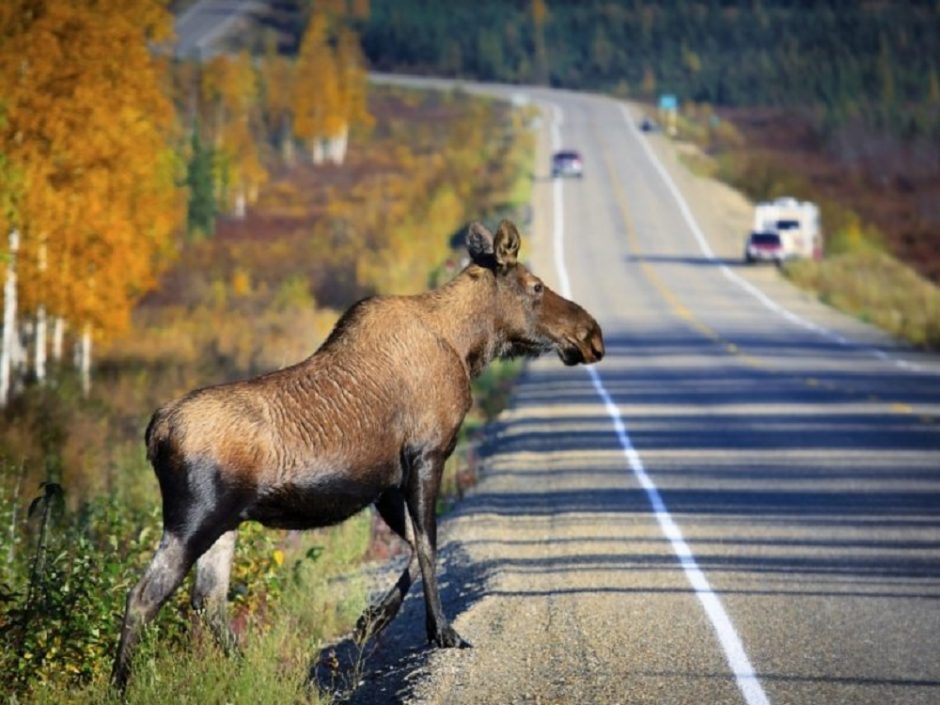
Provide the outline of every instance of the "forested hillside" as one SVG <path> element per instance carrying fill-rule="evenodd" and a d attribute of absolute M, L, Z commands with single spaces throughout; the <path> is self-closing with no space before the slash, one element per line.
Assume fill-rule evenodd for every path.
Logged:
<path fill-rule="evenodd" d="M 298 153 L 316 165 L 344 163 L 353 128 L 369 129 L 364 59 L 345 2 L 321 3 L 296 24 L 299 48 L 295 56 L 281 56 L 269 42 L 253 56 L 248 50 L 219 54 L 205 62 L 169 60 L 167 46 L 172 42 L 173 20 L 164 0 L 105 2 L 62 0 L 12 0 L 0 4 L 0 253 L 5 268 L 0 378 L 0 409 L 32 382 L 44 384 L 50 367 L 60 367 L 69 345 L 75 346 L 85 395 L 91 387 L 93 347 L 127 331 L 134 306 L 172 262 L 183 241 L 212 236 L 219 215 L 243 218 L 274 170 L 294 165 Z"/>
<path fill-rule="evenodd" d="M 372 0 L 370 16 L 361 28 L 365 53 L 375 69 L 424 72 L 514 82 L 548 82 L 555 86 L 612 90 L 638 97 L 671 92 L 683 99 L 720 105 L 820 106 L 827 121 L 837 123 L 857 119 L 894 128 L 907 136 L 940 136 L 940 7 L 932 0 L 856 2 L 845 0 L 799 3 L 770 0 L 711 0 L 707 2 L 653 2 L 649 0 L 588 0 L 581 2 L 548 2 L 531 0 L 437 3 L 430 0 Z"/>

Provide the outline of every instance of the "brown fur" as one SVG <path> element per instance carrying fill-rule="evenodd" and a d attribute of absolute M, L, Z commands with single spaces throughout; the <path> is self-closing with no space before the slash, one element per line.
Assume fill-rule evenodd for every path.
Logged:
<path fill-rule="evenodd" d="M 243 520 L 256 520 L 274 527 L 308 528 L 337 523 L 373 503 L 394 530 L 411 540 L 425 581 L 429 639 L 444 647 L 464 644 L 443 618 L 433 572 L 436 532 L 434 511 L 443 463 L 453 449 L 458 429 L 471 404 L 470 380 L 497 356 L 537 355 L 555 349 L 566 364 L 598 361 L 605 352 L 600 327 L 582 308 L 552 292 L 516 261 L 520 238 L 513 224 L 503 221 L 495 237 L 476 223 L 467 234 L 472 263 L 450 282 L 436 291 L 409 297 L 377 297 L 357 303 L 342 317 L 321 349 L 299 364 L 257 378 L 196 390 L 156 411 L 146 433 L 148 456 L 160 482 L 164 511 L 164 538 L 146 575 L 130 594 L 113 676 L 118 686 L 126 683 L 130 654 L 140 625 L 152 617 L 195 561 Z M 231 541 L 200 559 L 198 584 L 210 586 L 216 595 L 194 594 L 194 604 L 223 604 L 228 572 L 218 564 L 231 559 Z M 415 574 L 414 559 L 397 586 L 369 616 L 375 631 L 391 621 Z"/>

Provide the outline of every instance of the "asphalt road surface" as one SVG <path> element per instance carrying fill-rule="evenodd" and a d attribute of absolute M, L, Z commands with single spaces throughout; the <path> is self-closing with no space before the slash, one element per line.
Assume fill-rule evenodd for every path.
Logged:
<path fill-rule="evenodd" d="M 940 360 L 909 351 L 867 326 L 836 313 L 789 286 L 773 268 L 740 265 L 750 206 L 726 187 L 688 175 L 663 137 L 638 132 L 639 110 L 605 98 L 551 91 L 527 91 L 542 107 L 532 240 L 523 245 L 537 274 L 594 312 L 605 331 L 609 356 L 595 368 L 566 368 L 554 357 L 529 364 L 509 408 L 487 434 L 481 483 L 442 523 L 440 571 L 445 609 L 473 650 L 425 649 L 421 587 L 416 587 L 395 623 L 370 648 L 355 703 L 872 703 L 937 704 L 940 693 Z M 580 149 L 585 159 L 584 179 L 550 179 L 549 152 L 562 147 Z"/>

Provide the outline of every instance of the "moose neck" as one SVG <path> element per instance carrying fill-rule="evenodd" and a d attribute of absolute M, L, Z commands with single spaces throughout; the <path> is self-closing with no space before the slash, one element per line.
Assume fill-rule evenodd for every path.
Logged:
<path fill-rule="evenodd" d="M 464 362 L 471 377 L 477 376 L 497 355 L 502 343 L 498 324 L 499 318 L 495 303 L 495 283 L 490 272 L 472 264 L 452 280 L 429 295 L 433 325 L 450 344 Z"/>

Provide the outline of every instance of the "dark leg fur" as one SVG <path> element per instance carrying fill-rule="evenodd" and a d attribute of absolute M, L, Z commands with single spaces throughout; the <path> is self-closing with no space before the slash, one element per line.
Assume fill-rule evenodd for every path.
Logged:
<path fill-rule="evenodd" d="M 443 648 L 466 648 L 471 645 L 461 638 L 449 624 L 443 612 L 436 579 L 436 504 L 440 480 L 446 455 L 439 452 L 434 451 L 420 455 L 416 460 L 410 475 L 410 483 L 406 499 L 415 534 L 414 544 L 424 583 L 426 610 L 426 627 L 429 641 Z"/>
<path fill-rule="evenodd" d="M 125 616 L 122 626 L 120 639 L 111 677 L 112 684 L 123 692 L 126 686 L 129 673 L 132 654 L 140 635 L 141 628 L 154 617 L 159 609 L 178 587 L 192 565 L 193 556 L 179 537 L 165 531 L 161 542 L 143 577 L 128 595 Z"/>
<path fill-rule="evenodd" d="M 142 627 L 154 617 L 160 608 L 178 587 L 195 561 L 212 546 L 226 532 L 236 528 L 239 511 L 239 497 L 214 484 L 204 485 L 196 494 L 187 483 L 177 480 L 177 485 L 168 485 L 167 477 L 179 478 L 184 476 L 158 472 L 164 501 L 164 531 L 162 540 L 142 579 L 130 592 L 111 678 L 112 684 L 123 692 L 129 676 L 132 654 Z M 174 502 L 167 502 L 167 496 L 176 498 Z"/>
<path fill-rule="evenodd" d="M 410 535 L 404 498 L 398 488 L 388 491 L 381 496 L 375 505 L 379 513 L 392 530 L 407 542 L 412 549 L 412 554 L 408 565 L 401 575 L 396 584 L 378 603 L 367 608 L 357 621 L 354 638 L 358 643 L 362 643 L 371 636 L 377 635 L 388 626 L 400 609 L 404 599 L 417 576 L 417 565 L 412 536 Z"/>

